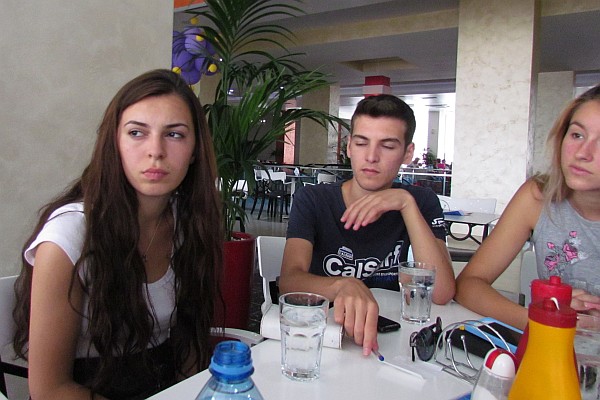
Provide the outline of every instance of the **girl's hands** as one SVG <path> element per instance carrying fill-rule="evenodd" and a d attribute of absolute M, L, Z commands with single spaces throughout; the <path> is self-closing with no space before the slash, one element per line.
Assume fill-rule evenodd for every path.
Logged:
<path fill-rule="evenodd" d="M 574 310 L 579 311 L 586 311 L 595 310 L 594 314 L 600 314 L 600 297 L 591 294 L 581 289 L 573 289 L 572 293 L 572 297 L 571 306 Z"/>

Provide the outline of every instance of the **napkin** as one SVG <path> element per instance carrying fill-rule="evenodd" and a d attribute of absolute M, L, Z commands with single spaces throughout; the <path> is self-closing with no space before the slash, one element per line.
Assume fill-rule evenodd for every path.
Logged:
<path fill-rule="evenodd" d="M 260 327 L 260 335 L 269 339 L 281 340 L 280 326 L 279 321 L 279 306 L 277 305 L 271 304 L 268 310 L 262 317 Z M 330 308 L 328 314 L 327 323 L 323 340 L 323 346 L 334 348 L 341 348 L 343 335 L 343 326 L 335 323 L 333 315 L 333 308 Z"/>
<path fill-rule="evenodd" d="M 419 379 L 426 380 L 432 379 L 439 373 L 444 369 L 438 364 L 430 362 L 424 362 L 420 360 L 413 362 L 411 358 L 399 355 L 390 359 L 386 359 L 384 363 L 400 370 Z"/>

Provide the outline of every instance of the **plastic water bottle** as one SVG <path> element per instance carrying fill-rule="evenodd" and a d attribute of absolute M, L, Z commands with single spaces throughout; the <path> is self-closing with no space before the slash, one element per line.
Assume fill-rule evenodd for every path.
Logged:
<path fill-rule="evenodd" d="M 263 400 L 263 398 L 250 376 L 254 372 L 249 345 L 238 341 L 223 341 L 216 346 L 210 363 L 209 370 L 212 376 L 197 396 L 195 400 L 223 400 L 227 399 L 234 400 L 244 399 L 251 400 Z"/>

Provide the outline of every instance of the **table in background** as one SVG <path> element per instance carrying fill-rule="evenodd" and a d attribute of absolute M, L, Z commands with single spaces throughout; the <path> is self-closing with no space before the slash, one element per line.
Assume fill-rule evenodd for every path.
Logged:
<path fill-rule="evenodd" d="M 310 382 L 299 382 L 290 380 L 281 374 L 280 363 L 280 342 L 275 340 L 266 340 L 251 348 L 255 371 L 252 377 L 265 399 L 284 399 L 288 400 L 321 398 L 326 399 L 365 399 L 372 398 L 391 399 L 395 398 L 452 399 L 469 392 L 472 388 L 470 384 L 445 372 L 440 372 L 429 380 L 425 381 L 413 377 L 379 361 L 373 355 L 366 357 L 362 355 L 362 348 L 354 344 L 350 338 L 344 338 L 343 349 L 323 348 L 320 379 Z M 424 326 L 402 322 L 402 328 L 396 332 L 378 334 L 379 351 L 389 360 L 397 356 L 410 356 L 409 337 L 412 332 L 419 330 Z M 210 377 L 210 372 L 205 370 L 152 397 L 155 400 L 177 399 L 182 400 L 193 400 Z M 444 326 L 450 323 L 470 319 L 481 318 L 478 314 L 472 312 L 453 302 L 444 306 L 433 305 L 431 319 L 441 316 Z M 371 290 L 379 303 L 380 314 L 396 321 L 400 321 L 400 293 L 381 289 Z"/>
<path fill-rule="evenodd" d="M 471 212 L 464 215 L 444 214 L 444 218 L 448 226 L 448 233 L 454 240 L 462 241 L 469 238 L 481 245 L 481 242 L 472 235 L 473 228 L 477 226 L 482 226 L 483 230 L 482 241 L 486 238 L 489 232 L 489 227 L 491 223 L 497 220 L 500 216 L 496 214 L 475 212 Z M 468 225 L 468 232 L 464 237 L 456 236 L 452 233 L 450 228 L 453 223 L 459 223 Z"/>

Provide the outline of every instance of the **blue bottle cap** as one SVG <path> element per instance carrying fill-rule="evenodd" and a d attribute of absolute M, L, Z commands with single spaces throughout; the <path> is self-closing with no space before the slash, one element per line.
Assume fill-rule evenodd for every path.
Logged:
<path fill-rule="evenodd" d="M 251 375 L 254 370 L 252 363 L 250 347 L 243 342 L 231 340 L 220 342 L 215 348 L 209 368 L 210 372 L 214 375 L 224 376 L 230 378 L 244 378 Z"/>

